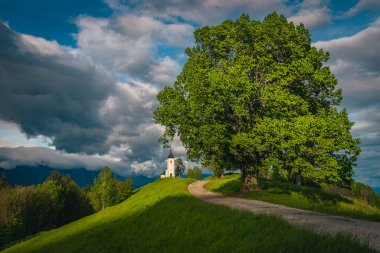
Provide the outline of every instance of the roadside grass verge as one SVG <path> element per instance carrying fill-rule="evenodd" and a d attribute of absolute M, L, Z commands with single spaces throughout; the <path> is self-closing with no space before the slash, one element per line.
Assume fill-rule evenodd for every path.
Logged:
<path fill-rule="evenodd" d="M 187 189 L 188 185 L 194 180 L 184 179 L 158 179 L 157 181 L 146 186 L 137 191 L 134 195 L 122 203 L 54 230 L 38 234 L 32 238 L 6 249 L 3 253 L 18 252 L 48 252 L 61 253 L 79 252 L 83 253 L 92 252 L 220 252 L 278 252 L 283 253 L 292 252 L 342 252 L 346 253 L 357 252 L 377 252 L 364 245 L 360 244 L 356 238 L 346 234 L 339 234 L 333 236 L 295 227 L 277 217 L 264 215 L 257 215 L 220 206 L 205 203 L 191 196 Z"/>
<path fill-rule="evenodd" d="M 256 192 L 252 192 L 241 194 L 239 192 L 242 182 L 239 174 L 233 174 L 231 175 L 226 175 L 224 179 L 209 177 L 210 182 L 205 185 L 205 188 L 211 191 L 220 193 L 231 196 L 237 196 L 249 199 L 261 200 L 264 201 L 277 204 L 324 213 L 331 214 L 360 219 L 375 221 L 380 221 L 380 209 L 371 205 L 367 205 L 356 198 L 344 196 L 327 192 L 322 189 L 311 187 L 299 186 L 286 182 L 263 180 L 260 181 L 262 191 Z"/>

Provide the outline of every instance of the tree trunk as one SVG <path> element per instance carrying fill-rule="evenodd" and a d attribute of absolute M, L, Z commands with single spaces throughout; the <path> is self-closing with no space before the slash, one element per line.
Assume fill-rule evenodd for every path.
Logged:
<path fill-rule="evenodd" d="M 296 175 L 296 184 L 297 186 L 301 186 L 302 182 L 302 176 L 300 175 Z"/>
<path fill-rule="evenodd" d="M 256 172 L 252 174 L 249 174 L 244 168 L 242 171 L 242 178 L 244 182 L 240 190 L 240 192 L 244 193 L 245 192 L 256 192 L 261 190 L 260 186 L 258 182 L 258 173 Z"/>

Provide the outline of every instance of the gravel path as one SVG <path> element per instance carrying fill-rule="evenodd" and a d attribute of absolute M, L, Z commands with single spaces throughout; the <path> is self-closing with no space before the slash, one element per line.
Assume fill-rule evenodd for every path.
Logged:
<path fill-rule="evenodd" d="M 278 205 L 256 200 L 250 200 L 233 197 L 229 197 L 219 194 L 211 192 L 203 188 L 207 181 L 198 181 L 189 185 L 188 189 L 191 194 L 197 198 L 203 201 L 219 205 L 224 205 L 236 209 L 248 210 L 253 213 L 263 213 L 267 214 L 278 215 L 293 224 L 304 227 L 308 227 L 318 231 L 322 231 L 334 234 L 338 232 L 348 232 L 357 236 L 361 241 L 365 242 L 369 241 L 369 245 L 379 251 L 380 251 L 380 222 L 373 222 L 353 219 L 344 217 L 325 214 Z"/>

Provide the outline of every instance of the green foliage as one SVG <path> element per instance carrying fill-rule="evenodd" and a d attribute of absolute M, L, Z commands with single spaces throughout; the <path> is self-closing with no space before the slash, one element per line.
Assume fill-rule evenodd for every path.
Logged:
<path fill-rule="evenodd" d="M 194 176 L 194 178 L 199 180 L 202 179 L 202 170 L 196 166 L 193 168 Z"/>
<path fill-rule="evenodd" d="M 67 176 L 61 176 L 58 172 L 53 172 L 41 185 L 25 187 L 18 186 L 14 188 L 7 187 L 0 190 L 0 246 L 17 239 L 42 231 L 58 227 L 85 216 L 94 212 L 85 193 L 81 191 L 72 179 Z"/>
<path fill-rule="evenodd" d="M 103 209 L 108 206 L 117 204 L 128 198 L 132 193 L 132 179 L 128 178 L 124 181 L 117 181 L 109 168 L 105 167 L 99 174 L 95 181 L 94 187 L 88 187 L 82 190 L 77 185 L 69 176 L 62 176 L 57 172 L 53 172 L 42 184 L 35 186 L 10 188 L 8 184 L 4 183 L 0 191 L 0 248 L 6 244 L 29 235 L 48 230 L 58 227 L 93 213 L 97 210 Z M 6 182 L 5 179 L 0 182 Z"/>
<path fill-rule="evenodd" d="M 372 190 L 372 188 L 360 182 L 355 181 L 351 186 L 352 191 L 354 195 L 355 196 L 363 201 L 367 204 L 370 204 L 377 207 L 378 208 L 380 208 L 380 196 Z"/>
<path fill-rule="evenodd" d="M 341 90 L 335 88 L 337 81 L 325 63 L 329 57 L 328 53 L 311 46 L 311 35 L 303 25 L 296 26 L 284 17 L 273 13 L 264 18 L 262 22 L 250 19 L 246 13 L 235 21 L 227 20 L 219 25 L 211 27 L 206 26 L 194 31 L 195 46 L 186 49 L 188 59 L 173 86 L 166 86 L 157 96 L 160 105 L 154 113 L 155 122 L 166 127 L 162 139 L 163 143 L 177 135 L 185 146 L 189 159 L 200 162 L 218 174 L 221 170 L 240 169 L 243 176 L 252 175 L 256 177 L 260 174 L 270 177 L 291 180 L 298 175 L 315 182 L 325 182 L 348 187 L 352 181 L 353 167 L 360 151 L 358 139 L 353 139 L 350 130 L 353 124 L 348 118 L 346 110 L 337 109 L 342 99 Z"/>
<path fill-rule="evenodd" d="M 127 178 L 124 182 L 118 181 L 112 171 L 109 167 L 104 167 L 99 173 L 97 177 L 94 180 L 94 184 L 91 188 L 88 194 L 93 208 L 97 211 L 105 209 L 107 207 L 112 206 L 121 202 L 128 198 L 131 194 L 132 190 L 132 179 Z"/>
<path fill-rule="evenodd" d="M 180 159 L 176 159 L 175 162 L 175 171 L 176 177 L 181 177 L 181 176 L 184 172 L 185 171 L 185 167 L 183 163 L 182 159 L 178 158 Z"/>
<path fill-rule="evenodd" d="M 94 180 L 94 184 L 89 194 L 92 206 L 97 211 L 102 210 L 117 203 L 117 189 L 116 184 L 117 180 L 113 174 L 111 169 L 108 167 L 104 167 L 97 176 Z"/>
<path fill-rule="evenodd" d="M 190 167 L 187 171 L 187 178 L 194 178 L 194 170 L 191 168 Z"/>
<path fill-rule="evenodd" d="M 202 170 L 196 166 L 192 168 L 189 168 L 187 171 L 187 178 L 193 178 L 198 180 L 202 179 Z"/>
<path fill-rule="evenodd" d="M 243 196 L 244 198 L 260 200 L 272 203 L 303 209 L 349 217 L 369 220 L 380 221 L 380 209 L 373 206 L 367 205 L 359 198 L 355 198 L 355 193 L 345 188 L 338 190 L 336 186 L 324 186 L 320 188 L 302 186 L 298 186 L 290 183 L 272 180 L 261 180 L 260 182 L 263 191 L 252 193 L 245 193 Z M 211 191 L 219 192 L 228 195 L 235 195 L 239 194 L 241 196 L 239 192 L 242 182 L 240 175 L 236 174 L 232 175 L 228 175 L 223 179 L 210 177 L 211 181 L 205 185 L 205 188 Z"/>
<path fill-rule="evenodd" d="M 34 193 L 34 187 L 18 187 L 13 188 L 9 187 L 3 188 L 0 192 L 0 246 L 6 244 L 13 240 L 24 237 L 28 232 L 27 222 L 34 218 L 31 214 L 28 209 L 31 205 Z"/>
<path fill-rule="evenodd" d="M 222 193 L 226 195 L 234 195 L 239 192 L 243 182 L 239 174 L 233 174 L 231 175 L 226 175 L 222 178 L 218 177 L 208 178 L 208 180 L 210 180 L 204 187 L 210 191 L 218 192 Z"/>
<path fill-rule="evenodd" d="M 38 218 L 34 220 L 39 224 L 34 224 L 43 230 L 47 230 L 59 226 L 66 224 L 72 221 L 93 213 L 93 210 L 87 197 L 82 192 L 73 180 L 68 176 L 62 176 L 57 172 L 52 172 L 51 176 L 43 183 L 36 187 L 34 203 L 36 215 Z"/>
<path fill-rule="evenodd" d="M 121 204 L 107 209 L 70 224 L 48 232 L 40 234 L 16 245 L 4 251 L 4 253 L 19 252 L 53 252 L 57 253 L 84 252 L 167 252 L 285 252 L 321 252 L 325 253 L 376 252 L 366 246 L 360 245 L 356 239 L 346 235 L 339 234 L 335 236 L 324 234 L 317 234 L 306 229 L 297 228 L 278 218 L 262 215 L 255 215 L 237 210 L 233 210 L 226 207 L 213 205 L 204 203 L 190 196 L 187 190 L 188 184 L 194 180 L 174 178 L 163 180 L 159 179 L 155 182 L 145 186 L 127 200 Z"/>
<path fill-rule="evenodd" d="M 10 186 L 10 185 L 9 181 L 5 175 L 2 175 L 0 179 L 0 190 L 1 190 Z"/>
<path fill-rule="evenodd" d="M 125 200 L 132 195 L 133 187 L 133 182 L 131 178 L 126 178 L 125 181 L 117 181 L 116 184 L 117 192 L 116 203 L 120 203 Z"/>

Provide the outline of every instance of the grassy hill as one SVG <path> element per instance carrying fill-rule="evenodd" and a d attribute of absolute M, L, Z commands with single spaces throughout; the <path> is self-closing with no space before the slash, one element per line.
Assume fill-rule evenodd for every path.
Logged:
<path fill-rule="evenodd" d="M 19 253 L 26 252 L 84 252 L 219 252 L 346 252 L 376 252 L 367 247 L 359 244 L 356 240 L 347 235 L 332 236 L 314 233 L 308 230 L 295 228 L 280 218 L 262 215 L 253 215 L 249 213 L 204 203 L 191 196 L 187 190 L 187 185 L 193 181 L 189 179 L 158 179 L 158 180 L 140 189 L 131 197 L 123 203 L 54 230 L 42 233 L 3 251 L 5 253 L 15 252 Z"/>
<path fill-rule="evenodd" d="M 297 208 L 332 214 L 361 219 L 376 221 L 380 221 L 380 209 L 374 206 L 364 204 L 362 201 L 352 196 L 348 196 L 337 193 L 329 192 L 332 189 L 324 188 L 319 188 L 303 186 L 297 186 L 291 183 L 285 182 L 265 180 L 261 180 L 262 191 L 258 192 L 251 192 L 241 195 L 239 192 L 242 182 L 239 174 L 233 174 L 231 175 L 226 175 L 224 179 L 209 177 L 210 182 L 205 185 L 205 188 L 211 191 L 223 193 L 223 194 L 233 196 L 233 195 L 249 199 L 261 200 L 272 203 L 284 205 Z M 333 189 L 336 191 L 344 191 L 341 189 Z"/>

